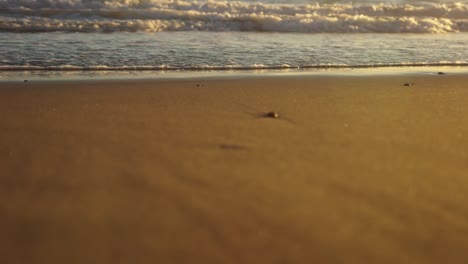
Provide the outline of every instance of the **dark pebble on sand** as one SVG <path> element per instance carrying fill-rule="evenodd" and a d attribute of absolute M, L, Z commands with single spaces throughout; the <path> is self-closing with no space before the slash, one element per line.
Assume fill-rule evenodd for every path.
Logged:
<path fill-rule="evenodd" d="M 445 73 L 443 72 L 438 72 L 437 75 L 445 75 Z"/>
<path fill-rule="evenodd" d="M 414 83 L 404 83 L 404 86 L 410 86 L 414 85 Z"/>
<path fill-rule="evenodd" d="M 265 114 L 265 117 L 272 118 L 278 118 L 279 116 L 280 115 L 276 112 L 269 112 Z"/>

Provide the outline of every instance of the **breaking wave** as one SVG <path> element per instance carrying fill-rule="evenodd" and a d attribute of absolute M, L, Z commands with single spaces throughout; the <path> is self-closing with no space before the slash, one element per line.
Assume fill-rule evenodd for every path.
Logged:
<path fill-rule="evenodd" d="M 156 0 L 118 0 L 114 1 L 94 0 L 0 0 L 0 31 L 5 32 L 148 32 L 175 31 L 238 31 L 271 32 L 330 33 L 433 33 L 468 32 L 468 4 L 463 2 L 453 3 L 405 2 L 348 4 L 344 3 L 324 4 L 319 3 L 309 4 L 296 4 L 222 1 L 178 1 Z"/>

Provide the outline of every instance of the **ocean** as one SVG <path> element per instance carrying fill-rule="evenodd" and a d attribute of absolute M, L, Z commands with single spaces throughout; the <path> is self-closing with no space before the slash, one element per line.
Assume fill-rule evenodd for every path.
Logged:
<path fill-rule="evenodd" d="M 137 72 L 154 73 L 172 72 L 241 71 L 276 70 L 283 71 L 345 68 L 452 66 L 464 68 L 468 63 L 468 2 L 394 0 L 384 1 L 312 1 L 300 0 L 224 1 L 108 0 L 0 0 L 0 79 L 16 78 L 26 73 L 31 76 L 94 75 L 98 76 L 104 72 L 114 72 L 120 76 Z"/>

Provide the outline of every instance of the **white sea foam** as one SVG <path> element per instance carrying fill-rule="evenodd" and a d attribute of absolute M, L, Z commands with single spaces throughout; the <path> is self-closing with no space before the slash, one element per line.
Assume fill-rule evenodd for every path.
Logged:
<path fill-rule="evenodd" d="M 335 33 L 429 33 L 468 32 L 468 3 L 459 3 L 398 2 L 365 4 L 344 4 L 340 3 L 330 4 L 275 4 L 256 2 L 211 1 L 120 0 L 113 1 L 95 0 L 0 0 L 0 31 L 7 32 L 135 32 L 186 31 L 239 31 L 274 32 Z"/>
<path fill-rule="evenodd" d="M 440 62 L 422 62 L 418 63 L 410 62 L 397 63 L 365 64 L 352 65 L 342 64 L 332 64 L 328 63 L 324 64 L 308 65 L 297 66 L 285 65 L 271 66 L 260 64 L 255 64 L 248 66 L 226 65 L 228 66 L 210 66 L 210 65 L 186 67 L 176 67 L 164 65 L 154 66 L 108 66 L 104 65 L 90 66 L 76 66 L 72 65 L 50 66 L 42 66 L 20 65 L 15 66 L 7 65 L 0 65 L 0 72 L 15 71 L 123 71 L 127 72 L 138 71 L 203 71 L 210 70 L 219 71 L 242 70 L 275 70 L 328 69 L 364 68 L 376 68 L 399 67 L 437 67 L 446 66 L 455 67 L 468 66 L 468 62 L 462 61 L 448 62 L 450 61 L 442 61 Z"/>

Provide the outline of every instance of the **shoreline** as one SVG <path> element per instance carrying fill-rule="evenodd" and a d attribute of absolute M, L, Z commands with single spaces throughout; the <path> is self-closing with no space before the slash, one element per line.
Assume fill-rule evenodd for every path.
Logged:
<path fill-rule="evenodd" d="M 14 71 L 0 70 L 0 83 L 29 80 L 42 81 L 69 80 L 73 81 L 92 80 L 136 80 L 181 79 L 218 78 L 236 78 L 279 77 L 279 76 L 299 78 L 319 76 L 370 76 L 403 75 L 437 75 L 438 71 L 448 74 L 468 74 L 468 67 L 464 66 L 407 66 L 393 67 L 389 67 L 371 67 L 355 68 L 351 67 L 335 68 L 287 69 L 231 70 L 162 70 L 152 71 L 140 70 L 136 71 L 128 70 L 117 70 L 113 71 L 103 70 L 88 70 L 84 71 L 78 70 L 43 70 L 21 71 Z"/>
<path fill-rule="evenodd" d="M 0 241 L 2 263 L 113 263 L 117 262 L 162 263 L 301 263 L 309 261 L 321 263 L 462 263 L 467 258 L 468 230 L 468 178 L 468 123 L 464 122 L 467 116 L 468 74 L 451 74 L 448 70 L 446 75 L 427 74 L 339 75 L 261 75 L 250 78 L 217 76 L 213 77 L 121 80 L 59 80 L 0 82 L 0 206 L 0 225 L 6 230 Z M 270 117 L 269 112 L 278 113 L 278 117 Z"/>

